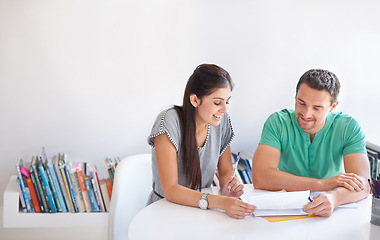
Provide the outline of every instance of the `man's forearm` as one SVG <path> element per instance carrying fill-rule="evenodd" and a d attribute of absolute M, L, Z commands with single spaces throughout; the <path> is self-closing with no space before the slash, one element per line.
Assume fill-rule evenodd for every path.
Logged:
<path fill-rule="evenodd" d="M 275 190 L 280 190 L 284 189 L 288 191 L 301 191 L 305 190 L 316 191 L 328 191 L 323 186 L 320 180 L 312 178 L 299 176 L 294 175 L 283 171 L 271 169 L 273 170 L 264 171 L 260 173 L 258 172 L 253 172 L 253 183 L 254 187 L 258 189 Z"/>
<path fill-rule="evenodd" d="M 327 192 L 327 194 L 332 194 L 336 202 L 335 207 L 345 204 L 349 203 L 356 202 L 365 198 L 368 197 L 370 191 L 369 188 L 368 184 L 365 184 L 365 186 L 363 190 L 359 191 L 352 190 L 348 190 L 347 188 L 342 187 L 338 187 L 332 190 Z"/>

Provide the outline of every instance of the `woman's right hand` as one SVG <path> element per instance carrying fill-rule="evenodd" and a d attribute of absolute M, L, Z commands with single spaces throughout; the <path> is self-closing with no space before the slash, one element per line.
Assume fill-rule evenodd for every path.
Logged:
<path fill-rule="evenodd" d="M 257 208 L 253 205 L 246 203 L 239 199 L 231 197 L 225 197 L 224 204 L 224 210 L 227 214 L 229 216 L 236 219 L 242 219 L 246 217 L 246 216 L 250 216 L 256 209 Z"/>

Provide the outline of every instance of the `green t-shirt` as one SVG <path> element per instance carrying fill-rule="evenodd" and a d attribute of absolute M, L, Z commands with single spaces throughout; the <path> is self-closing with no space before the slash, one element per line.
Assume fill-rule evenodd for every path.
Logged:
<path fill-rule="evenodd" d="M 325 125 L 315 136 L 311 143 L 309 134 L 305 133 L 299 126 L 295 115 L 295 111 L 285 109 L 281 111 L 273 113 L 267 120 L 264 125 L 261 137 L 260 143 L 274 147 L 281 151 L 281 155 L 278 169 L 295 175 L 322 179 L 332 177 L 344 172 L 344 167 L 343 156 L 352 153 L 366 153 L 366 144 L 364 134 L 360 126 L 352 117 L 341 112 L 332 112 L 328 114 Z"/>

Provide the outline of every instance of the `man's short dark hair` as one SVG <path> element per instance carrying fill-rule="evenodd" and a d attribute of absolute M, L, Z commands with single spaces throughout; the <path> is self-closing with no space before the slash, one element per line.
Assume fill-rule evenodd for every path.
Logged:
<path fill-rule="evenodd" d="M 321 91 L 321 90 L 325 90 L 329 92 L 332 98 L 331 100 L 331 104 L 337 102 L 338 94 L 339 96 L 340 87 L 340 83 L 336 75 L 333 73 L 327 70 L 319 69 L 311 69 L 303 74 L 300 79 L 297 85 L 296 89 L 296 93 L 298 93 L 299 86 L 303 83 L 305 83 L 311 88 Z"/>

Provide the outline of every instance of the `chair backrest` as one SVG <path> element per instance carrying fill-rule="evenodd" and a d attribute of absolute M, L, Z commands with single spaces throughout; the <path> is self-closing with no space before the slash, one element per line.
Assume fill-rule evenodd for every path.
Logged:
<path fill-rule="evenodd" d="M 152 179 L 151 158 L 151 154 L 140 154 L 127 157 L 121 160 L 116 169 L 111 200 L 110 205 L 108 223 L 108 240 L 115 240 L 128 239 L 128 228 L 132 219 L 139 211 L 145 207 L 149 194 L 152 190 Z"/>

